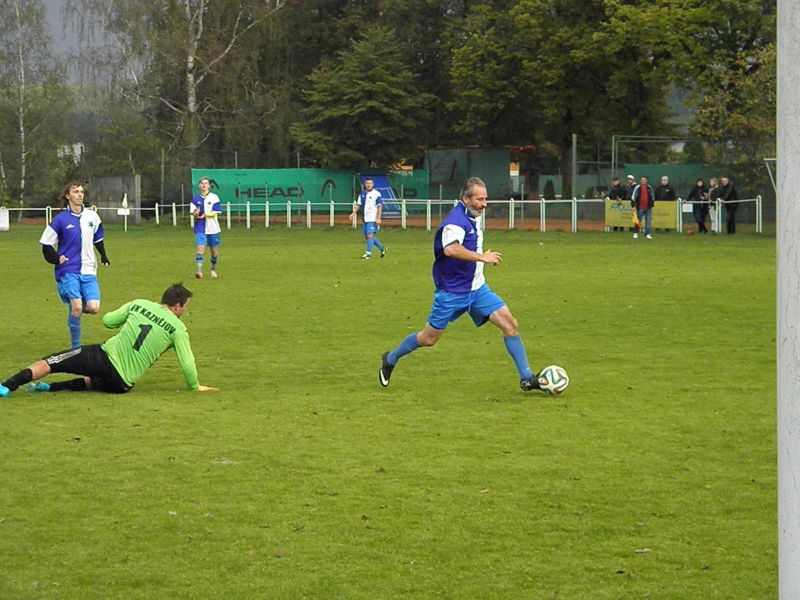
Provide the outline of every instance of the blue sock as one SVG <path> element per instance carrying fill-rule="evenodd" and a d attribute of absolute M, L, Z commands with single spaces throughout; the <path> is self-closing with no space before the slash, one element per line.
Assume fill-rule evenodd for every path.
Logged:
<path fill-rule="evenodd" d="M 372 249 L 374 245 L 374 238 L 369 238 L 367 239 L 366 248 L 366 252 L 367 254 L 371 254 Z"/>
<path fill-rule="evenodd" d="M 203 254 L 196 254 L 196 262 L 197 270 L 202 270 L 203 266 Z"/>
<path fill-rule="evenodd" d="M 389 363 L 394 366 L 399 360 L 403 356 L 412 352 L 420 347 L 417 341 L 417 333 L 412 333 L 404 339 L 396 349 L 389 353 L 387 358 Z"/>
<path fill-rule="evenodd" d="M 76 348 L 80 346 L 81 330 L 81 324 L 80 317 L 73 316 L 69 311 L 67 321 L 71 339 L 71 347 Z"/>
<path fill-rule="evenodd" d="M 377 238 L 373 237 L 372 239 L 374 246 L 378 248 L 381 253 L 384 249 L 384 246 Z"/>
<path fill-rule="evenodd" d="M 504 336 L 504 343 L 509 354 L 512 358 L 519 373 L 521 379 L 530 378 L 533 374 L 529 366 L 524 346 L 519 335 L 516 336 Z"/>

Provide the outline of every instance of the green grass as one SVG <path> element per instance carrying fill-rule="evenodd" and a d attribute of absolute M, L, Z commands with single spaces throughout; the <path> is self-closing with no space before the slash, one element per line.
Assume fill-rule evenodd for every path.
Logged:
<path fill-rule="evenodd" d="M 774 239 L 748 235 L 699 238 L 666 233 L 635 244 L 628 234 L 487 232 L 488 247 L 504 252 L 505 263 L 487 270 L 489 281 L 517 316 L 533 367 L 556 363 L 568 369 L 572 385 L 562 397 L 523 393 L 496 328 L 475 329 L 466 317 L 451 326 L 438 345 L 403 358 L 387 390 L 376 382 L 380 354 L 423 325 L 432 301 L 430 233 L 384 230 L 388 258 L 359 261 L 363 243 L 351 229 L 224 231 L 219 280 L 194 281 L 192 235 L 164 227 L 106 232 L 111 267 L 99 273 L 105 312 L 135 297 L 158 299 L 166 285 L 182 279 L 195 293 L 187 319 L 202 383 L 222 388 L 214 395 L 185 392 L 174 354 L 169 351 L 127 396 L 91 394 L 14 395 L 0 404 L 0 598 L 387 598 L 517 599 L 764 598 L 777 595 L 774 321 Z M 50 268 L 38 253 L 39 229 L 15 228 L 0 237 L 4 317 L 0 373 L 4 378 L 36 358 L 67 346 L 66 311 L 57 298 Z M 85 344 L 108 337 L 97 316 L 83 317 Z"/>

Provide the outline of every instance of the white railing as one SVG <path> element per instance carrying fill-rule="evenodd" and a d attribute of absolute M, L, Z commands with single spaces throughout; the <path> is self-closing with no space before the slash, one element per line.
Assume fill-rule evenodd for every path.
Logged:
<path fill-rule="evenodd" d="M 568 221 L 572 233 L 578 232 L 581 222 L 605 223 L 605 210 L 600 218 L 580 218 L 580 207 L 599 204 L 603 207 L 606 200 L 598 198 L 587 199 L 563 198 L 528 200 L 492 200 L 488 202 L 487 217 L 482 224 L 485 229 L 487 218 L 497 223 L 507 222 L 508 230 L 524 228 L 525 214 L 538 219 L 538 231 L 544 232 L 548 231 L 548 223 Z M 263 213 L 263 227 L 270 228 L 274 223 L 274 214 L 283 213 L 286 227 L 291 229 L 294 223 L 301 223 L 302 214 L 305 213 L 305 226 L 310 229 L 315 222 L 314 216 L 322 217 L 316 221 L 324 223 L 329 227 L 335 227 L 337 214 L 340 218 L 340 223 L 354 228 L 358 227 L 356 221 L 345 221 L 344 217 L 354 209 L 354 203 L 337 203 L 332 200 L 328 202 L 290 202 L 271 206 L 269 201 L 262 202 L 224 203 L 225 227 L 230 230 L 236 221 L 241 220 L 243 211 L 245 227 L 249 229 L 253 227 L 253 216 Z M 434 209 L 443 215 L 453 207 L 456 201 L 452 200 L 402 198 L 399 202 L 400 214 L 384 215 L 384 224 L 398 221 L 401 229 L 407 229 L 412 221 L 421 223 L 430 232 L 435 226 Z M 191 213 L 191 205 L 172 203 L 166 206 L 155 205 L 151 208 L 131 209 L 131 215 L 139 214 L 140 218 L 154 217 L 156 225 L 160 225 L 165 212 L 171 216 L 171 226 L 176 227 L 180 224 L 178 215 L 188 215 L 188 222 L 193 225 L 194 219 Z M 48 224 L 58 210 L 48 206 L 41 208 L 9 208 L 9 221 L 13 224 L 16 220 L 13 213 L 23 211 L 27 215 L 41 215 Z M 755 231 L 763 234 L 763 198 L 759 197 L 732 201 L 737 204 L 755 203 Z M 679 199 L 675 203 L 677 232 L 684 230 L 684 208 L 697 203 Z M 718 200 L 713 204 L 717 209 L 715 213 L 715 229 L 721 232 L 723 202 Z M 91 206 L 94 211 L 117 214 L 117 208 Z M 568 205 L 568 211 L 561 211 L 559 216 L 553 217 L 553 208 Z"/>

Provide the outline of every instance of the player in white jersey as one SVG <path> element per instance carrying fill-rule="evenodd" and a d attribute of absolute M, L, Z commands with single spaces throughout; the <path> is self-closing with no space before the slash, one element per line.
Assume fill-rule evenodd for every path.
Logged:
<path fill-rule="evenodd" d="M 63 302 L 69 305 L 68 320 L 72 348 L 80 347 L 81 327 L 80 318 L 83 312 L 95 314 L 100 310 L 100 293 L 96 275 L 97 271 L 96 248 L 100 255 L 102 264 L 107 267 L 110 263 L 104 248 L 104 233 L 100 217 L 96 211 L 84 208 L 84 190 L 81 183 L 71 182 L 66 185 L 62 193 L 64 208 L 45 229 L 40 239 L 45 260 L 55 266 L 55 276 L 58 292 Z"/>
<path fill-rule="evenodd" d="M 221 229 L 218 218 L 221 213 L 221 203 L 219 197 L 214 193 L 210 191 L 210 181 L 208 177 L 201 177 L 198 183 L 200 193 L 192 197 L 192 213 L 195 218 L 194 228 L 196 248 L 196 271 L 195 275 L 198 279 L 203 277 L 203 264 L 205 245 L 209 245 L 211 268 L 211 278 L 215 279 L 217 275 L 218 247 L 220 243 L 220 235 Z"/>
<path fill-rule="evenodd" d="M 365 259 L 370 259 L 373 247 L 377 247 L 380 252 L 381 259 L 386 255 L 386 247 L 377 239 L 376 235 L 380 228 L 382 213 L 382 206 L 383 202 L 381 193 L 376 189 L 374 189 L 374 181 L 368 177 L 364 182 L 364 188 L 357 199 L 353 212 L 349 215 L 351 220 L 356 220 L 359 209 L 363 207 L 363 233 L 366 240 L 366 253 L 360 258 Z"/>

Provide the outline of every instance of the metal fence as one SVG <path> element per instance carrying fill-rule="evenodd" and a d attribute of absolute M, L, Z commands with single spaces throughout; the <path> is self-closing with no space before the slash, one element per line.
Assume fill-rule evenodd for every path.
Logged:
<path fill-rule="evenodd" d="M 551 231 L 610 230 L 605 221 L 605 199 L 551 198 L 534 200 L 489 200 L 482 223 L 484 228 L 516 230 Z M 247 228 L 294 227 L 329 227 L 344 226 L 356 228 L 357 223 L 347 218 L 355 205 L 350 203 L 322 202 L 285 202 L 271 206 L 269 202 L 247 202 L 237 203 L 225 202 L 221 220 L 227 229 L 241 225 Z M 424 227 L 430 232 L 457 200 L 418 200 L 400 199 L 400 214 L 383 217 L 383 226 L 398 226 L 402 228 Z M 171 203 L 165 206 L 158 205 L 137 209 L 116 209 L 101 207 L 90 207 L 100 214 L 110 211 L 123 216 L 124 230 L 128 230 L 128 218 L 138 212 L 142 221 L 154 222 L 156 226 L 183 226 L 193 223 L 190 204 Z M 8 212 L 9 221 L 14 222 L 13 213 L 17 212 L 18 221 L 22 221 L 22 209 L 26 219 L 33 218 L 49 223 L 56 209 L 46 208 L 0 209 Z M 752 218 L 748 217 L 749 222 L 754 223 L 756 233 L 763 233 L 763 200 L 759 197 L 735 201 L 738 205 L 753 206 Z M 691 213 L 692 203 L 679 199 L 675 201 L 676 221 L 675 231 L 683 231 L 686 212 Z M 721 230 L 723 219 L 722 203 L 717 201 L 712 212 L 717 231 Z"/>

